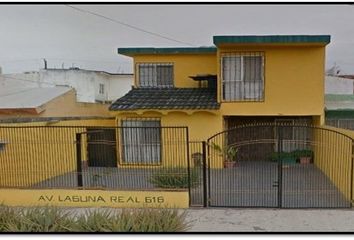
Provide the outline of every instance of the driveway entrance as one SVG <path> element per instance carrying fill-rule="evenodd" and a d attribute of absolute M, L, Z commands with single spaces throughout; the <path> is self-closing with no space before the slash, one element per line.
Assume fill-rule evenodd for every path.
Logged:
<path fill-rule="evenodd" d="M 276 123 L 264 124 L 240 126 L 220 133 L 210 138 L 208 144 L 208 206 L 217 207 L 253 207 L 306 208 L 344 208 L 351 207 L 352 166 L 351 153 L 352 139 L 338 132 L 326 128 L 314 127 L 303 125 L 288 125 Z M 226 161 L 235 163 L 225 163 Z"/>

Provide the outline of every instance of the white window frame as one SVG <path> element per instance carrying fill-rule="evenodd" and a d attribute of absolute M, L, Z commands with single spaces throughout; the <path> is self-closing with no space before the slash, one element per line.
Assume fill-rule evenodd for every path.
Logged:
<path fill-rule="evenodd" d="M 137 85 L 140 87 L 149 87 L 153 88 L 156 87 L 166 88 L 170 88 L 174 87 L 174 67 L 173 63 L 156 63 L 144 62 L 142 63 L 137 63 L 137 67 L 136 72 L 138 73 L 137 76 Z M 171 66 L 172 72 L 171 84 L 163 85 L 158 85 L 158 74 L 157 67 L 159 66 Z M 140 75 L 140 67 L 143 66 L 153 67 L 152 76 L 153 78 L 149 80 L 148 79 L 148 84 L 152 83 L 150 84 L 152 85 L 142 84 L 144 85 L 141 84 Z"/>
<path fill-rule="evenodd" d="M 239 101 L 264 101 L 265 78 L 264 74 L 265 70 L 265 57 L 263 52 L 245 52 L 243 53 L 230 53 L 222 54 L 220 59 L 221 65 L 221 97 L 222 101 L 226 102 Z M 247 92 L 245 89 L 246 89 L 246 82 L 244 78 L 245 75 L 244 70 L 244 58 L 246 57 L 261 57 L 262 61 L 261 72 L 261 79 L 260 83 L 261 89 L 259 92 L 260 96 L 258 97 L 250 97 L 246 96 Z M 240 58 L 240 79 L 231 79 L 225 80 L 224 71 L 224 58 Z M 236 96 L 231 96 L 229 100 L 225 98 L 224 89 L 224 85 L 227 83 L 234 83 L 241 83 L 243 87 L 242 91 L 240 91 L 241 95 L 241 97 L 236 99 L 233 98 Z M 234 91 L 234 95 L 236 95 L 235 93 Z"/>

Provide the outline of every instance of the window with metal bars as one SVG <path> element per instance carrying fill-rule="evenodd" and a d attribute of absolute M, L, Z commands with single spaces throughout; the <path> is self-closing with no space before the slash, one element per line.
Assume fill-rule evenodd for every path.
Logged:
<path fill-rule="evenodd" d="M 144 164 L 159 164 L 161 161 L 161 125 L 160 120 L 148 119 L 149 120 L 135 119 L 122 120 L 123 158 L 125 163 Z"/>
<path fill-rule="evenodd" d="M 151 87 L 151 88 L 156 87 L 167 88 L 172 87 L 174 86 L 173 81 L 173 64 L 171 63 L 139 63 L 138 65 L 137 63 L 138 77 L 138 83 L 139 87 L 142 87 L 146 88 Z"/>
<path fill-rule="evenodd" d="M 263 53 L 259 52 L 252 52 L 246 53 L 237 53 L 223 54 L 221 58 L 222 70 L 222 99 L 226 101 L 262 101 L 264 98 L 264 57 Z"/>

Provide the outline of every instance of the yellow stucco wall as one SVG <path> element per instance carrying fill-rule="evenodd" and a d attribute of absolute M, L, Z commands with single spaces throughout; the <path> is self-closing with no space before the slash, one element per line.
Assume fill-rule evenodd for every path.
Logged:
<path fill-rule="evenodd" d="M 20 128 L 0 128 L 0 140 L 7 142 L 4 150 L 0 151 L 0 185 L 8 187 L 27 187 L 56 176 L 76 170 L 76 155 L 75 134 L 79 132 L 86 132 L 85 126 L 115 126 L 115 119 L 94 119 L 92 120 L 77 120 L 53 122 L 22 123 L 10 124 L 1 124 L 0 127 L 5 126 L 22 127 Z M 82 154 L 83 160 L 87 159 L 86 152 L 85 138 L 83 135 Z M 30 126 L 79 126 L 72 128 L 67 128 L 55 127 L 51 128 L 29 127 Z"/>
<path fill-rule="evenodd" d="M 218 48 L 217 55 L 220 63 L 220 58 L 224 53 L 239 52 L 253 52 L 251 51 L 263 52 L 265 61 L 264 64 L 265 70 L 264 74 L 265 82 L 264 101 L 260 102 L 223 102 L 221 98 L 221 72 L 220 65 L 218 65 L 218 90 L 219 101 L 222 102 L 220 111 L 222 115 L 241 115 L 260 116 L 264 115 L 295 116 L 322 116 L 324 109 L 324 87 L 325 47 L 313 46 L 249 46 L 246 45 L 242 46 L 238 46 Z"/>
<path fill-rule="evenodd" d="M 70 91 L 70 92 L 55 99 L 51 101 L 45 105 L 45 111 L 41 115 L 41 117 L 46 117 L 69 116 L 94 116 L 107 117 L 110 115 L 108 110 L 109 104 L 93 103 L 82 103 L 76 102 L 76 95 L 74 91 Z"/>
<path fill-rule="evenodd" d="M 72 207 L 105 207 L 128 208 L 143 208 L 147 207 L 152 208 L 189 208 L 189 197 L 187 191 L 123 191 L 90 190 L 70 190 L 66 189 L 46 190 L 3 189 L 0 189 L 0 202 L 5 205 L 10 206 L 30 206 L 49 206 Z"/>
<path fill-rule="evenodd" d="M 197 74 L 216 74 L 216 53 L 212 54 L 174 54 L 144 55 L 140 55 L 134 56 L 134 62 L 135 70 L 134 78 L 135 86 L 137 86 L 137 73 L 136 64 L 141 63 L 173 63 L 174 67 L 174 81 L 175 87 L 183 88 L 190 87 L 198 87 L 198 82 L 197 82 L 188 77 L 190 76 L 194 76 Z"/>
<path fill-rule="evenodd" d="M 347 200 L 352 200 L 351 191 L 350 187 L 351 187 L 353 183 L 351 183 L 353 173 L 351 168 L 352 164 L 352 140 L 349 138 L 354 136 L 354 132 L 352 131 L 337 128 L 326 126 L 322 126 L 321 129 L 314 129 L 314 163 L 331 181 L 341 192 Z"/>
<path fill-rule="evenodd" d="M 260 116 L 315 116 L 319 118 L 319 122 L 323 122 L 324 108 L 324 82 L 325 60 L 325 46 L 311 45 L 275 45 L 261 45 L 255 46 L 245 44 L 223 47 L 219 47 L 216 54 L 170 54 L 138 55 L 134 56 L 134 64 L 141 63 L 166 62 L 174 63 L 174 78 L 176 87 L 198 87 L 197 83 L 189 78 L 188 76 L 199 74 L 218 74 L 218 101 L 222 103 L 220 110 L 221 115 Z M 226 53 L 231 53 L 233 52 L 263 52 L 265 59 L 265 92 L 264 101 L 258 102 L 226 102 L 221 99 L 221 56 Z M 135 87 L 137 84 L 137 71 L 135 77 Z"/>

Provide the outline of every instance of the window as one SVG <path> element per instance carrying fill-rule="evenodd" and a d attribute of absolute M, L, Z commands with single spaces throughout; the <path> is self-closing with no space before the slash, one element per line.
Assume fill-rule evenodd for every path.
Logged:
<path fill-rule="evenodd" d="M 99 86 L 99 94 L 104 94 L 104 84 L 100 83 Z"/>
<path fill-rule="evenodd" d="M 223 100 L 230 101 L 237 100 L 246 100 L 259 101 L 263 100 L 264 90 L 264 76 L 263 72 L 264 60 L 262 53 L 236 53 L 234 54 L 229 54 L 222 56 L 222 87 Z"/>
<path fill-rule="evenodd" d="M 169 63 L 144 63 L 142 64 L 138 64 L 138 81 L 139 87 L 173 87 L 173 65 Z"/>
<path fill-rule="evenodd" d="M 138 120 L 133 119 L 133 120 L 122 120 L 123 155 L 125 163 L 144 164 L 156 164 L 160 163 L 161 159 L 161 128 L 159 120 Z"/>

